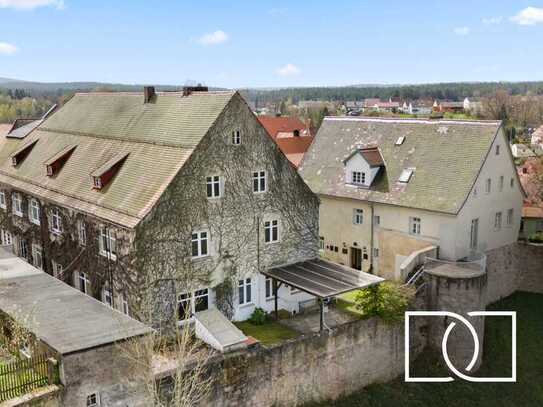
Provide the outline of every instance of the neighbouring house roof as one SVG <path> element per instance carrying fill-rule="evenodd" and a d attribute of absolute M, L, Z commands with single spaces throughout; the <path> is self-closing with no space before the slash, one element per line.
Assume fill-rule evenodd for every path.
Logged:
<path fill-rule="evenodd" d="M 523 206 L 522 211 L 522 217 L 525 218 L 539 218 L 543 219 L 543 207 L 527 206 Z"/>
<path fill-rule="evenodd" d="M 306 261 L 278 267 L 271 268 L 262 272 L 266 276 L 272 278 L 320 298 L 329 298 L 347 292 L 381 283 L 384 279 L 380 277 L 321 259 L 314 259 Z"/>
<path fill-rule="evenodd" d="M 2 247 L 0 253 L 0 310 L 18 320 L 38 338 L 61 354 L 67 354 L 113 343 L 152 332 L 151 328 L 111 308 L 97 300 L 73 288 L 54 277 L 35 268 Z"/>
<path fill-rule="evenodd" d="M 279 117 L 265 116 L 258 116 L 258 119 L 271 137 L 276 143 L 280 149 L 287 158 L 295 167 L 299 166 L 305 153 L 308 149 L 312 142 L 314 137 L 311 135 L 310 131 L 302 121 L 297 118 L 283 116 Z M 292 133 L 296 130 L 300 131 L 300 136 L 293 136 Z M 283 136 L 286 133 L 292 134 L 287 137 Z"/>
<path fill-rule="evenodd" d="M 278 117 L 274 116 L 258 116 L 259 121 L 273 138 L 276 139 L 279 133 L 291 133 L 295 130 L 300 131 L 300 136 L 304 130 L 308 130 L 305 124 L 299 119 L 295 117 L 281 116 Z"/>
<path fill-rule="evenodd" d="M 60 205 L 71 207 L 127 227 L 135 227 L 152 207 L 232 98 L 235 92 L 195 92 L 187 96 L 177 93 L 158 93 L 152 102 L 144 104 L 143 93 L 98 93 L 78 93 L 62 107 L 54 112 L 23 140 L 0 137 L 0 181 L 27 192 L 50 200 Z M 92 188 L 91 175 L 116 157 L 123 154 L 129 156 L 118 170 L 113 180 L 104 188 L 97 190 Z M 68 145 L 78 145 L 57 176 L 48 178 L 42 164 Z M 38 140 L 31 153 L 14 169 L 10 157 L 21 145 Z"/>
<path fill-rule="evenodd" d="M 305 156 L 299 171 L 306 182 L 315 193 L 429 210 L 453 214 L 458 213 L 468 196 L 500 127 L 500 121 L 468 121 L 415 119 L 345 118 L 325 118 L 314 141 Z M 358 188 L 346 184 L 344 161 L 354 150 L 370 147 L 378 147 L 385 165 L 370 188 Z M 411 169 L 413 173 L 408 183 L 399 183 L 398 179 L 405 169 Z M 396 145 L 396 141 L 402 136 L 406 138 L 401 145 Z"/>

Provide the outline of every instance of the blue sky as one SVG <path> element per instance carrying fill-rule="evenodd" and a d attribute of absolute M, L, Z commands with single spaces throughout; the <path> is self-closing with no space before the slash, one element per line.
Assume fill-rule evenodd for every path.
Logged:
<path fill-rule="evenodd" d="M 0 0 L 0 76 L 39 81 L 96 81 L 157 84 L 182 84 L 189 80 L 200 81 L 213 86 L 236 87 L 257 87 L 335 85 L 367 83 L 412 83 L 501 80 L 543 80 L 543 1 L 393 1 L 234 1 L 196 1 Z"/>

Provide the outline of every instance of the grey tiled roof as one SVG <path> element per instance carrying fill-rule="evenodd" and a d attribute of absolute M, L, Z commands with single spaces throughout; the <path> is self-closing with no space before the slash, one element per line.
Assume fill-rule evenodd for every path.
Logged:
<path fill-rule="evenodd" d="M 499 121 L 472 121 L 360 118 L 326 118 L 304 158 L 299 171 L 306 182 L 315 193 L 357 199 L 455 214 L 460 210 L 469 193 L 500 126 Z M 368 146 L 378 146 L 385 164 L 369 189 L 346 185 L 343 160 L 355 150 Z M 397 182 L 402 171 L 407 168 L 415 169 L 408 184 L 401 184 Z M 400 136 L 405 136 L 405 140 L 399 147 L 394 144 Z"/>

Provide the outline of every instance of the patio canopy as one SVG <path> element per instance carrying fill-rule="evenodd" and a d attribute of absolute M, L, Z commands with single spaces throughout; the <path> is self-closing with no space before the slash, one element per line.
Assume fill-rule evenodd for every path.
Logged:
<path fill-rule="evenodd" d="M 380 277 L 347 267 L 320 259 L 315 259 L 284 266 L 275 267 L 262 272 L 266 276 L 317 297 L 321 299 L 326 298 L 333 297 L 343 293 L 381 283 L 384 279 Z"/>

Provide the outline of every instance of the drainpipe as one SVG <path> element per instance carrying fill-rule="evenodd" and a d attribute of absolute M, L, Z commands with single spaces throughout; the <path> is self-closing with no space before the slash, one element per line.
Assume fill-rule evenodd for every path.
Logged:
<path fill-rule="evenodd" d="M 371 233 L 370 240 L 370 254 L 369 252 L 370 260 L 370 267 L 369 271 L 373 274 L 373 264 L 374 244 L 374 207 L 373 203 L 370 203 L 371 215 L 370 227 L 371 231 L 369 232 Z"/>

